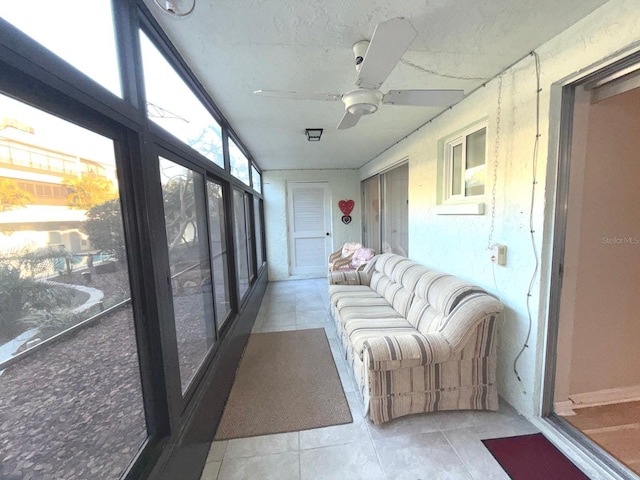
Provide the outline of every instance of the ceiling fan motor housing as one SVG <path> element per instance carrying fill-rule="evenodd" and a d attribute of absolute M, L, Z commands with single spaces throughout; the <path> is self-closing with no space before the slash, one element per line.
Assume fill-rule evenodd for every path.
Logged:
<path fill-rule="evenodd" d="M 348 92 L 342 96 L 342 100 L 345 105 L 345 109 L 350 113 L 356 115 L 366 115 L 375 113 L 383 97 L 382 93 L 380 91 L 371 89 L 358 89 Z"/>

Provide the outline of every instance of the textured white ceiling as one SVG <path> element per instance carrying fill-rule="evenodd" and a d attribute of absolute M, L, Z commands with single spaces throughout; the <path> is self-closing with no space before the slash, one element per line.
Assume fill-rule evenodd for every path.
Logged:
<path fill-rule="evenodd" d="M 376 114 L 364 117 L 350 130 L 335 130 L 344 110 L 343 103 L 258 97 L 252 92 L 259 89 L 320 93 L 344 93 L 355 88 L 355 72 L 352 45 L 358 41 L 370 39 L 377 23 L 396 17 L 409 18 L 419 34 L 408 51 L 380 89 L 384 92 L 393 89 L 457 88 L 469 92 L 603 4 L 608 0 L 330 0 L 322 2 L 295 0 L 197 0 L 193 14 L 184 18 L 175 18 L 161 12 L 152 0 L 145 0 L 155 17 L 250 151 L 261 169 L 338 168 L 357 168 L 440 112 L 440 108 L 382 105 Z M 325 128 L 321 142 L 307 142 L 304 128 Z"/>

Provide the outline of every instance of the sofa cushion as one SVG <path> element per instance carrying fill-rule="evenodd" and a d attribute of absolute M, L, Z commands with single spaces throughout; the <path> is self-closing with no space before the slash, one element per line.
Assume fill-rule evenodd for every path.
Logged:
<path fill-rule="evenodd" d="M 393 282 L 398 284 L 402 284 L 402 277 L 406 274 L 408 270 L 412 269 L 416 264 L 407 258 L 405 258 L 395 263 L 387 261 L 383 269 L 383 273 L 389 277 Z"/>
<path fill-rule="evenodd" d="M 332 285 L 329 289 L 330 308 L 332 313 L 335 313 L 336 306 L 341 299 L 360 298 L 380 298 L 379 295 L 368 287 L 364 286 L 352 286 Z"/>
<path fill-rule="evenodd" d="M 335 305 L 340 298 L 361 297 L 380 297 L 380 295 L 367 286 L 362 285 L 331 285 L 329 288 L 329 296 L 331 304 Z"/>
<path fill-rule="evenodd" d="M 371 292 L 372 290 L 368 285 L 352 284 L 354 285 L 346 284 L 339 283 L 337 284 L 329 284 L 328 290 L 329 296 L 336 293 L 343 292 L 362 292 L 367 291 Z M 331 272 L 334 273 L 339 273 L 337 272 Z"/>
<path fill-rule="evenodd" d="M 364 270 L 341 270 L 328 272 L 328 281 L 330 286 L 339 285 L 364 285 L 368 286 L 370 283 L 370 279 L 371 275 L 365 266 Z"/>
<path fill-rule="evenodd" d="M 443 336 L 438 334 L 424 335 L 415 332 L 410 334 L 398 334 L 369 338 L 363 344 L 364 353 L 368 356 L 367 367 L 373 370 L 395 370 L 401 368 L 409 368 L 447 361 L 451 356 L 452 351 L 450 346 Z"/>
<path fill-rule="evenodd" d="M 350 302 L 341 308 L 337 307 L 341 324 L 353 319 L 370 319 L 405 318 L 382 298 L 376 299 L 371 298 L 369 299 L 361 299 L 357 302 Z"/>
<path fill-rule="evenodd" d="M 427 271 L 421 276 L 415 286 L 414 291 L 416 297 L 428 300 L 429 292 L 433 285 L 437 280 L 441 278 L 449 275 L 445 273 L 434 271 Z"/>
<path fill-rule="evenodd" d="M 431 271 L 427 268 L 421 265 L 413 263 L 409 268 L 403 270 L 402 273 L 397 280 L 402 284 L 404 288 L 414 293 L 416 289 L 418 283 L 422 277 Z"/>
<path fill-rule="evenodd" d="M 413 263 L 407 258 L 392 254 L 383 254 L 376 257 L 376 260 L 373 264 L 373 270 L 370 283 L 371 288 L 382 294 L 389 283 L 393 282 L 392 277 L 393 270 L 403 263 L 408 267 Z"/>
<path fill-rule="evenodd" d="M 431 271 L 424 274 L 417 283 L 415 290 L 415 296 L 406 319 L 423 334 L 433 333 L 441 330 L 443 324 L 456 307 L 462 303 L 465 298 L 477 294 L 487 295 L 485 291 L 480 288 L 451 275 Z"/>
<path fill-rule="evenodd" d="M 422 276 L 430 270 L 419 265 L 410 262 L 408 263 L 399 263 L 394 269 L 390 278 L 394 283 L 389 286 L 385 292 L 384 296 L 395 309 L 405 317 L 407 317 L 412 303 L 414 299 L 414 291 L 417 283 Z"/>
<path fill-rule="evenodd" d="M 407 318 L 411 325 L 415 328 L 422 334 L 427 334 L 436 332 L 439 324 L 443 317 L 441 313 L 432 306 L 424 299 L 416 297 L 412 303 Z"/>
<path fill-rule="evenodd" d="M 432 287 L 428 290 L 426 300 L 437 310 L 441 312 L 444 316 L 448 316 L 453 310 L 466 297 L 475 293 L 481 293 L 486 295 L 486 292 L 482 289 L 458 278 L 451 275 L 444 275 L 433 282 Z"/>
<path fill-rule="evenodd" d="M 385 299 L 401 316 L 406 317 L 413 297 L 413 293 L 402 286 L 402 284 L 390 282 L 385 290 L 383 295 Z"/>
<path fill-rule="evenodd" d="M 362 360 L 363 356 L 363 343 L 367 340 L 388 335 L 408 334 L 415 333 L 415 328 L 410 325 L 404 318 L 398 317 L 396 318 L 383 318 L 373 319 L 369 318 L 363 319 L 352 319 L 344 323 L 344 329 L 354 353 Z"/>
<path fill-rule="evenodd" d="M 406 257 L 404 257 L 390 253 L 384 253 L 377 256 L 372 269 L 376 272 L 383 273 L 388 276 L 389 276 L 394 266 L 401 262 L 409 261 Z"/>
<path fill-rule="evenodd" d="M 422 271 L 427 271 L 418 265 L 408 259 L 394 255 L 382 254 L 377 260 L 374 265 L 374 271 L 371 278 L 370 286 L 387 300 L 401 315 L 406 316 L 413 298 L 413 289 Z"/>
<path fill-rule="evenodd" d="M 374 271 L 371 277 L 370 284 L 369 283 L 370 288 L 381 296 L 383 296 L 385 292 L 393 283 L 390 277 L 380 272 Z"/>

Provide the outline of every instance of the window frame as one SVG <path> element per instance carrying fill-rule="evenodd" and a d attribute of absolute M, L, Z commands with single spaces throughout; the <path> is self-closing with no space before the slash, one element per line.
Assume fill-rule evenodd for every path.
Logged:
<path fill-rule="evenodd" d="M 237 311 L 236 307 L 237 303 L 234 290 L 235 280 L 235 271 L 232 272 L 232 268 L 229 262 L 234 259 L 233 253 L 230 249 L 229 235 L 230 221 L 228 217 L 230 209 L 228 205 L 228 200 L 229 196 L 228 191 L 231 187 L 228 183 L 208 173 L 205 178 L 206 202 L 206 209 L 208 221 L 208 229 L 207 233 L 210 251 L 210 258 L 212 277 L 212 282 L 216 281 L 216 272 L 214 256 L 214 252 L 211 247 L 212 231 L 214 227 L 211 220 L 211 206 L 209 192 L 209 185 L 212 184 L 220 187 L 221 191 L 222 208 L 218 213 L 222 215 L 223 219 L 218 225 L 222 225 L 220 232 L 222 242 L 220 255 L 223 260 L 223 270 L 222 274 L 225 281 L 225 288 L 228 295 L 226 299 L 230 306 L 223 319 L 219 314 L 217 307 L 218 303 L 218 292 L 214 284 L 213 290 L 215 317 L 215 322 L 218 340 L 222 339 L 234 315 Z"/>
<path fill-rule="evenodd" d="M 169 435 L 171 422 L 165 392 L 166 381 L 165 372 L 157 372 L 155 367 L 163 361 L 162 351 L 156 347 L 162 337 L 157 324 L 150 324 L 144 319 L 159 315 L 157 304 L 152 298 L 162 298 L 162 292 L 153 290 L 155 285 L 144 281 L 145 274 L 153 269 L 146 251 L 140 245 L 145 233 L 140 209 L 127 207 L 135 204 L 137 195 L 143 189 L 144 175 L 137 175 L 137 168 L 142 158 L 139 145 L 133 140 L 138 133 L 125 122 L 118 122 L 106 115 L 91 102 L 84 104 L 74 101 L 72 93 L 59 91 L 44 79 L 35 78 L 28 73 L 17 70 L 8 62 L 0 47 L 0 68 L 8 72 L 2 83 L 2 93 L 86 129 L 109 138 L 114 142 L 117 175 L 127 257 L 129 283 L 134 317 L 133 326 L 136 336 L 144 410 L 147 426 L 147 437 L 137 453 L 132 455 L 130 464 L 123 474 L 125 478 L 135 478 L 144 468 L 145 461 L 158 455 L 162 447 L 162 438 Z M 72 334 L 73 330 L 68 330 L 66 334 Z"/>
<path fill-rule="evenodd" d="M 123 179 L 121 193 L 127 250 L 131 252 L 129 266 L 132 292 L 137 291 L 135 324 L 148 433 L 148 441 L 132 456 L 130 466 L 123 479 L 146 478 L 165 466 L 176 467 L 188 455 L 193 454 L 182 447 L 181 439 L 193 429 L 193 418 L 202 419 L 203 399 L 223 395 L 230 390 L 229 371 L 233 372 L 241 352 L 236 348 L 241 331 L 257 313 L 254 303 L 246 301 L 260 296 L 266 284 L 266 267 L 256 271 L 242 306 L 236 294 L 235 247 L 238 241 L 233 234 L 232 186 L 255 198 L 262 199 L 262 193 L 230 174 L 228 138 L 232 138 L 249 162 L 260 171 L 250 152 L 162 30 L 149 8 L 140 0 L 112 0 L 122 95 L 118 97 L 0 17 L 0 81 L 3 93 L 97 132 L 112 132 L 106 135 L 118 139 L 117 152 L 127 158 L 119 167 L 118 177 Z M 226 227 L 232 312 L 219 333 L 220 344 L 217 352 L 211 352 L 192 381 L 189 392 L 183 397 L 174 374 L 177 365 L 171 360 L 177 352 L 171 346 L 171 329 L 164 328 L 169 320 L 168 259 L 165 245 L 157 239 L 162 236 L 163 217 L 157 207 L 162 198 L 161 186 L 155 181 L 158 175 L 157 158 L 161 151 L 162 156 L 178 163 L 186 162 L 193 169 L 221 181 L 224 187 Z M 147 119 L 139 38 L 140 28 L 217 121 L 222 131 L 225 166 L 221 168 L 162 128 Z M 198 452 L 187 467 L 188 472 L 196 472 L 206 458 Z M 207 415 L 222 413 L 216 406 Z M 210 386 L 214 378 L 217 383 L 215 394 Z"/>
<path fill-rule="evenodd" d="M 182 375 L 179 358 L 180 354 L 178 334 L 178 327 L 176 321 L 175 303 L 176 295 L 172 284 L 169 289 L 169 304 L 167 309 L 168 323 L 172 331 L 167 335 L 166 342 L 172 345 L 167 349 L 174 358 L 167 358 L 171 363 L 172 374 L 177 375 L 179 381 L 171 381 L 172 387 L 175 391 L 176 385 L 180 388 L 180 396 L 174 391 L 175 398 L 182 398 L 182 407 L 184 408 L 193 396 L 197 387 L 206 371 L 207 366 L 218 350 L 221 337 L 220 331 L 217 327 L 218 319 L 215 310 L 215 292 L 212 284 L 211 289 L 212 312 L 208 312 L 211 316 L 213 331 L 212 344 L 207 347 L 207 351 L 200 358 L 196 369 L 189 379 L 186 385 L 182 384 Z M 159 166 L 163 159 L 201 176 L 202 186 L 193 181 L 194 197 L 199 194 L 203 195 L 202 202 L 195 208 L 204 207 L 203 217 L 198 219 L 203 230 L 199 234 L 200 240 L 207 243 L 199 246 L 206 251 L 211 278 L 213 278 L 210 244 L 207 192 L 207 176 L 206 172 L 182 157 L 175 155 L 168 151 L 158 147 L 157 152 L 157 161 Z M 169 248 L 165 245 L 169 271 L 171 272 L 171 258 Z M 164 219 L 165 217 L 164 208 L 161 208 Z M 162 225 L 166 230 L 166 224 L 163 220 Z M 233 310 L 227 317 L 227 319 L 231 317 Z M 160 167 L 157 173 L 162 174 Z"/>
<path fill-rule="evenodd" d="M 248 198 L 252 197 L 251 193 L 241 188 L 237 184 L 233 184 L 230 193 L 232 200 L 233 214 L 231 218 L 231 228 L 233 229 L 234 243 L 233 257 L 235 272 L 235 282 L 233 286 L 240 306 L 245 302 L 248 297 L 252 286 L 255 282 L 257 275 L 255 263 L 255 258 L 253 236 L 253 228 L 252 205 Z M 243 292 L 240 279 L 244 272 L 241 272 L 242 261 L 246 261 L 247 273 L 247 284 L 246 289 Z M 241 196 L 242 203 L 236 203 L 236 193 Z M 240 233 L 239 228 L 244 227 L 244 236 L 240 237 Z M 242 246 L 245 250 L 242 256 Z M 238 223 L 242 219 L 242 224 Z M 238 217 L 242 214 L 242 218 Z"/>
<path fill-rule="evenodd" d="M 136 40 L 139 44 L 140 72 L 139 78 L 141 94 L 138 103 L 140 111 L 144 113 L 145 123 L 150 132 L 170 144 L 173 150 L 180 149 L 180 155 L 190 158 L 197 157 L 199 166 L 206 170 L 218 172 L 222 170 L 228 170 L 225 157 L 226 142 L 225 131 L 228 127 L 227 123 L 223 121 L 221 115 L 214 107 L 209 97 L 203 92 L 203 88 L 189 73 L 185 68 L 177 55 L 165 42 L 165 38 L 155 30 L 152 25 L 145 21 L 141 21 L 136 31 Z M 215 123 L 219 130 L 222 147 L 222 165 L 202 152 L 162 124 L 153 120 L 148 111 L 149 106 L 144 77 L 144 61 L 142 47 L 142 38 L 143 34 L 156 51 L 173 71 L 184 85 Z"/>
<path fill-rule="evenodd" d="M 226 140 L 228 155 L 229 156 L 228 169 L 229 173 L 246 189 L 251 186 L 251 176 L 252 172 L 251 167 L 253 163 L 242 144 L 235 135 L 228 135 Z M 241 160 L 243 169 L 241 170 L 237 168 L 239 159 Z M 243 178 L 242 173 L 245 173 L 244 166 L 246 169 L 246 178 Z M 241 158 L 237 158 L 239 154 Z M 234 161 L 232 163 L 232 157 Z"/>
<path fill-rule="evenodd" d="M 255 192 L 257 192 L 260 196 L 262 193 L 262 174 L 258 168 L 252 161 L 250 168 L 251 174 L 251 184 Z"/>
<path fill-rule="evenodd" d="M 466 128 L 452 136 L 448 137 L 444 142 L 444 164 L 443 189 L 443 203 L 453 204 L 469 202 L 476 202 L 484 199 L 486 194 L 487 148 L 487 136 L 488 126 L 486 121 L 482 121 Z M 484 161 L 482 165 L 485 173 L 484 190 L 482 194 L 470 195 L 466 195 L 466 175 L 469 170 L 466 166 L 468 158 L 467 155 L 467 149 L 468 137 L 483 130 L 485 131 L 485 138 Z M 460 184 L 458 185 L 460 193 L 454 193 L 454 149 L 459 146 L 461 147 Z"/>

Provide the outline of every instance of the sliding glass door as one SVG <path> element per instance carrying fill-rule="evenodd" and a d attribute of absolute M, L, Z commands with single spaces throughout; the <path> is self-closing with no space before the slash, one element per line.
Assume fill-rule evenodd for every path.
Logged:
<path fill-rule="evenodd" d="M 381 210 L 382 216 L 381 235 L 382 251 L 387 252 L 389 251 L 404 256 L 408 256 L 408 174 L 409 168 L 408 164 L 404 164 L 381 175 L 382 197 L 381 205 L 384 207 Z"/>
<path fill-rule="evenodd" d="M 218 331 L 220 330 L 231 314 L 231 302 L 227 244 L 226 236 L 227 232 L 223 186 L 215 181 L 208 179 L 207 184 L 209 222 L 209 237 L 211 253 L 211 260 L 213 272 L 213 281 L 215 296 L 215 301 L 217 324 Z"/>
<path fill-rule="evenodd" d="M 409 167 L 407 163 L 370 178 L 362 182 L 362 191 L 364 215 L 363 220 L 363 241 L 365 245 L 373 249 L 378 253 L 394 253 L 404 256 L 408 256 L 408 179 Z"/>
<path fill-rule="evenodd" d="M 160 157 L 160 166 L 164 208 L 165 223 L 170 266 L 174 316 L 182 392 L 184 393 L 216 339 L 216 334 L 208 239 L 206 234 L 207 230 L 203 175 L 167 159 Z"/>
<path fill-rule="evenodd" d="M 233 193 L 235 240 L 236 250 L 235 249 L 236 263 L 236 269 L 238 284 L 238 296 L 241 300 L 247 292 L 251 281 L 255 274 L 251 244 L 252 238 L 252 226 L 250 222 L 250 213 L 249 208 L 248 195 L 239 189 L 234 188 Z"/>
<path fill-rule="evenodd" d="M 639 56 L 635 55 L 564 87 L 558 175 L 551 284 L 549 290 L 549 324 L 543 414 L 562 429 L 571 433 L 581 445 L 623 478 L 631 478 L 626 469 L 640 476 L 640 401 L 640 351 L 637 347 L 640 325 L 635 316 L 640 291 L 638 217 L 640 201 L 638 150 L 640 143 L 637 130 L 640 119 Z"/>

